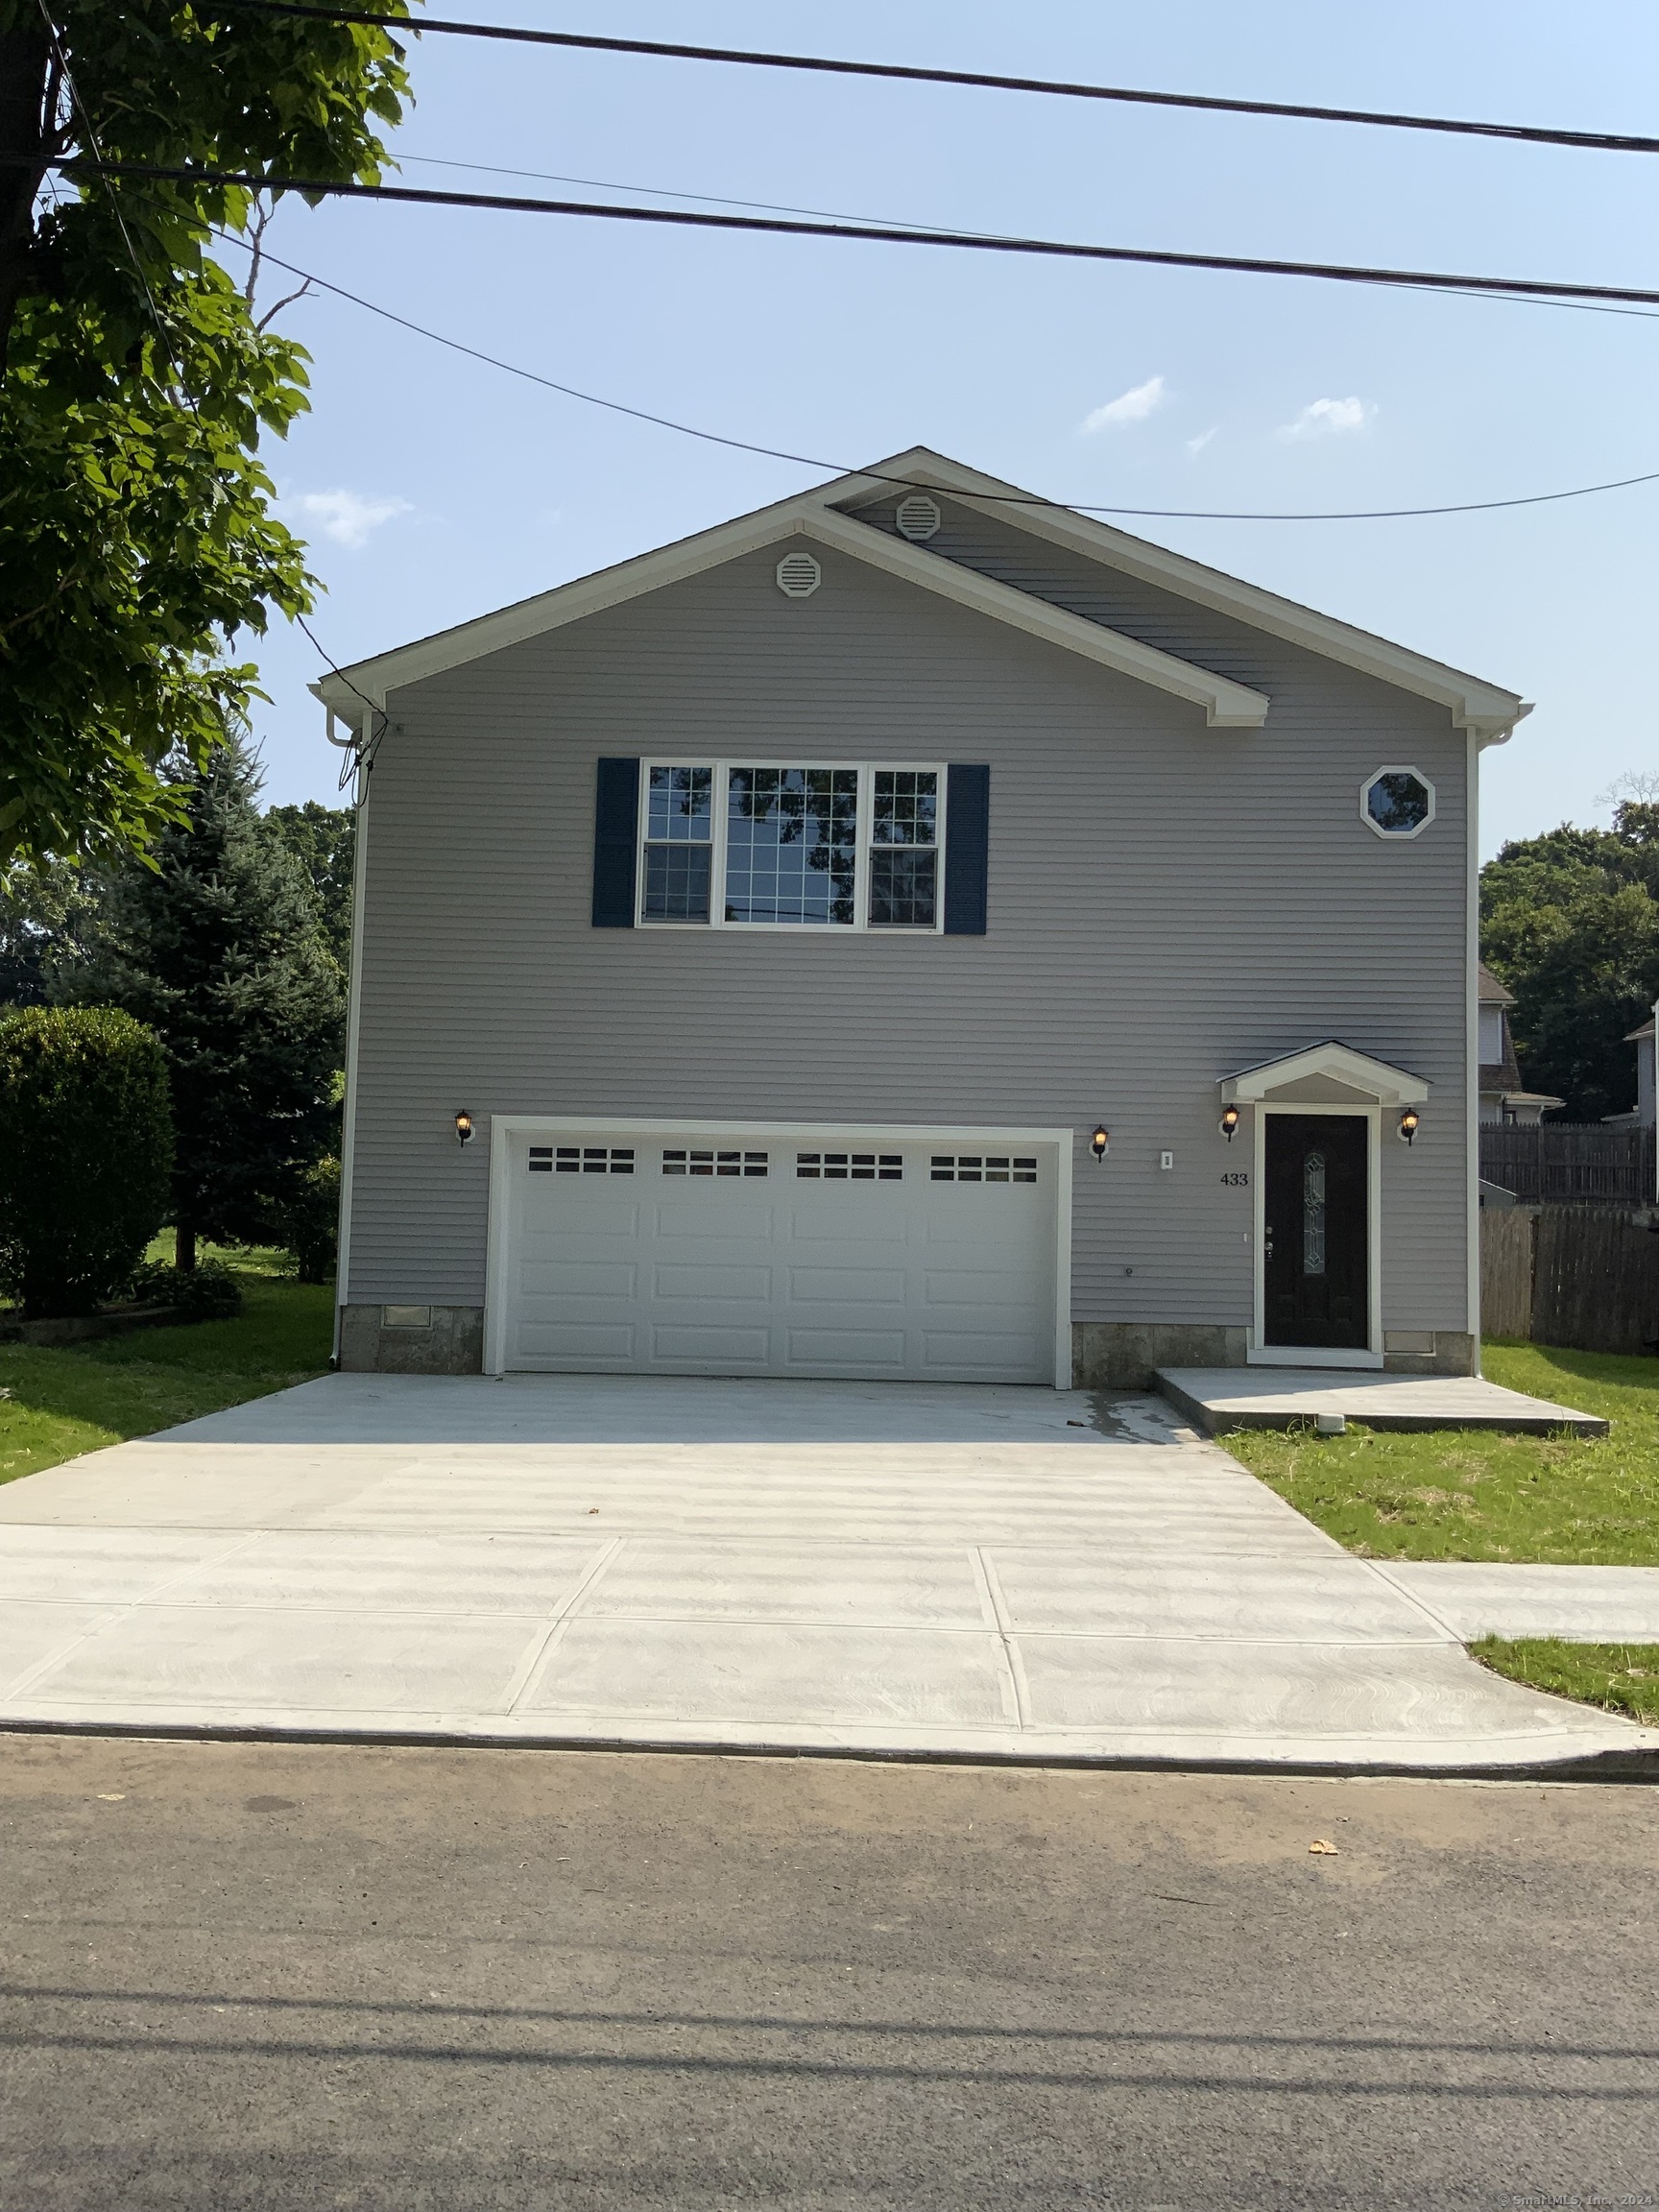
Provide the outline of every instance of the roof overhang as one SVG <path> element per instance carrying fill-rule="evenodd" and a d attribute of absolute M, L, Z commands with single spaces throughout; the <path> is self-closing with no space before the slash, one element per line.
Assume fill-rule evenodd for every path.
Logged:
<path fill-rule="evenodd" d="M 336 715 L 357 727 L 369 705 L 384 710 L 388 693 L 787 540 L 804 538 L 1202 709 L 1209 728 L 1260 729 L 1271 705 L 1265 694 L 1141 642 L 848 517 L 811 495 L 750 516 L 326 677 L 311 688 Z"/>
<path fill-rule="evenodd" d="M 1276 1103 L 1317 1105 L 1341 1102 L 1334 1093 L 1349 1093 L 1356 1101 L 1389 1106 L 1421 1105 L 1428 1098 L 1430 1084 L 1411 1072 L 1360 1052 L 1333 1039 L 1221 1077 L 1219 1086 L 1223 1104 Z"/>
<path fill-rule="evenodd" d="M 892 490 L 895 476 L 943 492 L 999 518 L 1039 539 L 1130 575 L 1445 707 L 1455 727 L 1471 732 L 1481 746 L 1504 742 L 1532 707 L 1518 695 L 1060 505 L 1034 501 L 1031 493 L 920 446 L 873 466 L 874 470 L 837 493 L 841 504 L 867 503 Z"/>

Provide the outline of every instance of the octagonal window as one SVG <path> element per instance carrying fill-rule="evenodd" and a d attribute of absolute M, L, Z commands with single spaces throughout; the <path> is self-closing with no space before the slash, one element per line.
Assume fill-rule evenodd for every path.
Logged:
<path fill-rule="evenodd" d="M 1379 769 L 1361 785 L 1359 801 L 1361 818 L 1380 837 L 1415 837 L 1433 820 L 1435 808 L 1434 786 L 1413 766 L 1391 766 Z"/>

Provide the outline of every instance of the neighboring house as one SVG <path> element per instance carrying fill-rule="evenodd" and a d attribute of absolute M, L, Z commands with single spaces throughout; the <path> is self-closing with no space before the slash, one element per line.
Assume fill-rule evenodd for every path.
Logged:
<path fill-rule="evenodd" d="M 1602 1118 L 1608 1122 L 1616 1125 L 1654 1128 L 1659 1103 L 1659 1070 L 1656 1066 L 1656 1022 L 1658 1015 L 1625 1035 L 1625 1041 L 1636 1045 L 1636 1072 L 1637 1103 L 1630 1112 Z"/>
<path fill-rule="evenodd" d="M 329 677 L 316 689 L 365 746 L 342 1216 L 340 1360 L 349 1369 L 540 1370 L 1135 1383 L 1158 1361 L 1473 1368 L 1478 1357 L 1476 816 L 1478 755 L 1528 710 L 1518 696 L 921 449 Z"/>
<path fill-rule="evenodd" d="M 1508 1011 L 1514 998 L 1482 963 L 1477 969 L 1479 1027 L 1479 1118 L 1482 1122 L 1538 1126 L 1544 1113 L 1563 1106 L 1563 1098 L 1529 1092 L 1523 1087 L 1511 1034 Z"/>

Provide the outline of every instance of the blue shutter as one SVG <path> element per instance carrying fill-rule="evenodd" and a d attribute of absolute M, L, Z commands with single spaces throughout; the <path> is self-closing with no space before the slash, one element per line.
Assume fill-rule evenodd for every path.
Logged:
<path fill-rule="evenodd" d="M 946 934 L 986 934 L 987 925 L 989 765 L 950 763 L 947 770 L 944 929 Z"/>
<path fill-rule="evenodd" d="M 609 757 L 598 759 L 595 820 L 591 922 L 594 927 L 633 927 L 635 921 L 640 760 L 637 757 Z"/>

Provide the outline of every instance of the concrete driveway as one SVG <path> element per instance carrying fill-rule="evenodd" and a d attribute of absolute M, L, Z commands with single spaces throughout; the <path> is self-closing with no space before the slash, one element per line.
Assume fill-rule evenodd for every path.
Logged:
<path fill-rule="evenodd" d="M 1659 1747 L 1659 1734 L 1502 1682 L 1469 1661 L 1443 1620 L 1378 1566 L 1352 1558 L 1154 1400 L 1126 1401 L 1100 1414 L 1086 1396 L 1022 1388 L 563 1377 L 494 1380 L 336 1376 L 11 1484 L 0 1495 L 0 1722 L 1013 1757 L 1495 1770 Z"/>

